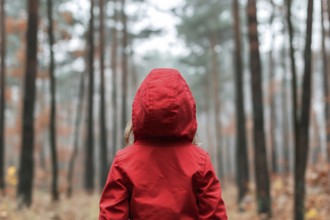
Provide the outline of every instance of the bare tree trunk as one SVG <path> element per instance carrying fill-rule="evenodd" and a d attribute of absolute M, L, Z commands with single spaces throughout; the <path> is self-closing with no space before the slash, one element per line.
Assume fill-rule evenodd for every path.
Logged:
<path fill-rule="evenodd" d="M 255 148 L 254 153 L 256 181 L 256 190 L 257 196 L 258 212 L 267 214 L 267 216 L 271 216 L 271 206 L 270 189 L 270 185 L 267 162 L 266 143 L 265 141 L 264 124 L 263 108 L 261 82 L 261 69 L 259 49 L 259 44 L 257 26 L 257 17 L 256 0 L 248 0 L 247 11 L 248 16 L 249 32 L 250 60 L 250 69 L 251 73 L 253 105 L 254 125 L 254 144 Z"/>
<path fill-rule="evenodd" d="M 327 10 L 328 18 L 329 24 L 330 22 L 330 0 L 324 0 L 327 1 L 327 7 L 328 5 Z"/>
<path fill-rule="evenodd" d="M 104 46 L 105 48 L 104 39 L 105 34 L 104 31 L 104 0 L 99 0 L 100 18 L 100 36 L 99 34 L 100 40 L 100 94 L 100 129 L 100 188 L 103 189 L 103 187 L 106 181 L 108 172 L 107 151 L 107 132 L 106 121 L 107 123 L 105 108 L 106 110 L 105 101 L 105 90 L 104 63 L 105 58 L 104 55 Z"/>
<path fill-rule="evenodd" d="M 128 72 L 127 51 L 127 23 L 127 16 L 125 11 L 126 5 L 126 0 L 121 0 L 121 8 L 122 12 L 121 15 L 123 28 L 122 33 L 122 84 L 122 115 L 121 128 L 121 132 L 123 132 L 126 126 L 127 120 L 127 93 L 128 87 L 127 89 L 128 77 Z M 126 144 L 122 134 L 121 137 L 122 142 L 121 143 L 123 148 Z"/>
<path fill-rule="evenodd" d="M 215 120 L 216 142 L 216 150 L 215 155 L 217 155 L 218 174 L 220 178 L 224 178 L 224 171 L 222 165 L 222 158 L 221 137 L 221 114 L 220 107 L 219 86 L 219 82 L 218 73 L 219 75 L 218 61 L 217 52 L 216 54 L 215 48 L 217 44 L 216 35 L 217 34 L 213 33 L 210 36 L 211 51 L 212 61 L 211 59 L 212 65 L 211 63 L 212 70 L 211 70 L 213 86 L 214 106 Z"/>
<path fill-rule="evenodd" d="M 112 151 L 113 157 L 114 157 L 118 148 L 117 145 L 117 133 L 118 115 L 117 94 L 117 58 L 118 38 L 117 27 L 118 17 L 118 13 L 116 7 L 114 7 L 114 13 L 113 18 L 115 25 L 111 30 L 112 36 L 111 58 L 112 79 L 112 111 L 113 109 L 112 118 Z M 113 0 L 114 4 L 115 6 L 117 2 L 117 0 Z"/>
<path fill-rule="evenodd" d="M 241 51 L 241 37 L 240 26 L 239 9 L 238 0 L 234 0 L 233 3 L 234 28 L 235 46 L 234 66 L 235 70 L 235 75 L 236 107 L 236 163 L 236 180 L 238 187 L 238 194 L 237 201 L 239 205 L 248 191 L 249 178 L 248 161 L 247 146 L 245 124 L 246 124 L 245 117 L 244 107 L 243 78 L 243 71 L 242 69 L 243 65 Z"/>
<path fill-rule="evenodd" d="M 93 13 L 94 5 L 94 0 L 91 0 L 90 11 L 90 18 L 88 43 L 89 47 L 88 58 L 89 86 L 88 90 L 87 119 L 87 129 L 85 155 L 86 160 L 85 161 L 85 190 L 90 193 L 94 190 L 94 133 L 93 116 L 94 108 L 93 110 L 94 102 L 94 63 L 94 11 Z"/>
<path fill-rule="evenodd" d="M 211 109 L 210 104 L 212 100 L 208 97 L 211 97 L 210 92 L 211 94 L 210 88 L 207 86 L 203 86 L 204 100 L 205 98 L 204 107 L 206 115 L 206 125 L 208 125 L 212 124 L 212 120 L 211 117 L 212 113 Z M 207 141 L 206 144 L 210 153 L 213 154 L 214 152 L 214 145 L 215 147 L 214 141 L 214 137 L 213 139 L 212 134 L 210 126 L 206 126 L 206 137 Z M 210 74 L 206 73 L 204 77 L 204 83 L 207 84 L 211 84 L 211 79 Z"/>
<path fill-rule="evenodd" d="M 270 97 L 270 126 L 271 146 L 271 162 L 272 172 L 276 174 L 278 173 L 277 156 L 276 147 L 277 149 L 276 132 L 277 117 L 276 112 L 276 101 L 275 96 L 276 96 L 275 92 L 274 77 L 275 79 L 274 72 L 274 64 L 272 52 L 271 51 L 269 55 L 270 63 L 270 67 L 269 65 L 270 71 L 270 81 L 271 85 L 269 87 L 270 93 L 268 94 L 272 97 Z"/>
<path fill-rule="evenodd" d="M 45 142 L 49 141 L 48 140 L 47 138 L 48 138 L 46 134 L 45 136 L 46 131 L 44 131 L 43 130 L 42 135 L 36 135 L 36 145 L 37 151 L 39 148 L 39 165 L 44 172 L 47 172 L 46 153 L 46 146 Z M 47 84 L 46 80 L 42 80 L 40 87 L 38 91 L 39 91 L 36 97 L 36 103 L 37 109 L 44 109 L 46 105 L 47 99 L 46 95 L 48 91 L 47 88 Z M 48 189 L 48 185 L 44 185 L 43 187 Z M 39 147 L 40 145 L 40 149 Z"/>
<path fill-rule="evenodd" d="M 271 48 L 269 54 L 269 77 L 270 83 L 271 83 L 269 87 L 270 105 L 270 130 L 271 144 L 272 172 L 278 174 L 277 158 L 277 154 L 276 150 L 277 146 L 276 135 L 277 116 L 276 111 L 276 99 L 275 84 L 274 86 L 275 80 L 275 64 L 273 55 L 274 43 L 274 34 L 272 29 L 271 43 Z M 271 30 L 272 28 L 273 22 L 273 21 L 275 17 L 275 6 L 273 0 L 270 0 L 272 7 L 272 11 L 270 21 Z"/>
<path fill-rule="evenodd" d="M 57 165 L 56 138 L 56 80 L 54 74 L 55 66 L 53 46 L 54 45 L 53 24 L 53 11 L 52 0 L 47 0 L 48 18 L 48 33 L 49 41 L 50 63 L 49 69 L 50 81 L 50 86 L 51 102 L 50 125 L 49 123 L 50 135 L 51 158 L 52 162 L 52 185 L 51 190 L 52 196 L 52 200 L 55 201 L 59 200 L 58 185 L 58 170 Z"/>
<path fill-rule="evenodd" d="M 0 62 L 1 66 L 0 73 L 0 190 L 3 195 L 5 194 L 5 160 L 5 105 L 5 92 L 6 68 L 5 64 L 6 52 L 6 42 L 5 23 L 5 19 L 6 17 L 4 5 L 5 5 L 5 0 L 1 0 L 0 6 L 1 20 L 1 35 L 0 50 L 1 58 Z"/>
<path fill-rule="evenodd" d="M 28 22 L 27 35 L 26 44 L 27 42 L 26 51 L 26 62 L 25 79 L 24 81 L 25 85 L 24 92 L 22 124 L 22 139 L 19 174 L 19 181 L 17 191 L 20 206 L 25 205 L 30 207 L 32 200 L 32 188 L 34 172 L 34 159 L 33 161 L 34 153 L 34 111 L 35 95 L 36 85 L 35 85 L 37 70 L 37 43 L 38 21 L 38 0 L 28 0 Z"/>
<path fill-rule="evenodd" d="M 314 110 L 312 110 L 311 126 L 312 126 L 313 133 L 311 145 L 311 151 L 310 158 L 311 164 L 315 166 L 319 161 L 321 149 L 320 145 L 321 145 L 320 127 L 318 122 L 317 119 L 317 112 Z"/>
<path fill-rule="evenodd" d="M 287 17 L 286 15 L 288 25 L 289 41 L 290 47 L 290 51 L 291 71 L 292 77 L 291 81 L 292 99 L 292 115 L 294 135 L 294 144 L 296 145 L 298 142 L 298 134 L 297 136 L 298 130 L 298 113 L 297 84 L 297 78 L 295 60 L 294 54 L 293 39 L 294 30 L 293 27 L 291 20 L 291 6 L 292 0 L 286 0 L 287 4 Z"/>
<path fill-rule="evenodd" d="M 311 55 L 312 30 L 313 12 L 313 0 L 308 0 L 307 16 L 306 29 L 306 42 L 304 56 L 305 64 L 304 71 L 302 89 L 303 87 L 301 117 L 299 122 L 298 135 L 298 141 L 295 147 L 295 180 L 294 193 L 295 203 L 294 208 L 295 216 L 295 220 L 300 220 L 304 219 L 305 207 L 304 209 L 305 187 L 305 175 L 307 163 L 308 154 L 309 138 L 309 131 L 311 96 L 311 83 L 312 79 L 311 60 L 312 62 Z"/>
<path fill-rule="evenodd" d="M 285 176 L 289 175 L 290 169 L 289 170 L 290 166 L 289 167 L 290 161 L 290 155 L 289 151 L 290 147 L 289 136 L 290 138 L 289 131 L 290 133 L 289 120 L 289 111 L 288 107 L 290 102 L 289 101 L 287 81 L 286 73 L 287 75 L 286 56 L 287 58 L 285 45 L 284 43 L 281 53 L 281 63 L 283 76 L 281 84 L 281 89 L 282 95 L 281 99 L 282 107 L 282 138 L 283 142 L 282 142 L 284 154 L 283 163 L 283 168 Z M 286 35 L 285 28 L 284 26 L 283 28 L 283 33 L 284 37 Z"/>
<path fill-rule="evenodd" d="M 70 156 L 68 171 L 67 179 L 68 185 L 67 192 L 67 196 L 69 199 L 72 195 L 73 189 L 73 183 L 74 167 L 76 158 L 78 153 L 79 141 L 80 127 L 83 110 L 83 106 L 85 90 L 85 74 L 81 72 L 80 81 L 80 82 L 78 94 L 78 99 L 77 112 L 75 121 L 74 136 L 73 150 Z"/>
<path fill-rule="evenodd" d="M 325 21 L 324 15 L 327 11 L 326 10 L 327 6 L 328 8 L 327 1 L 323 0 L 321 0 L 321 18 L 322 38 L 322 46 L 321 44 L 322 49 L 322 53 L 323 71 L 323 86 L 325 105 L 324 103 L 324 108 L 326 123 L 326 138 L 327 156 L 327 160 L 329 164 L 330 162 L 330 104 L 329 85 L 329 77 L 328 79 L 329 68 L 327 64 L 328 56 L 325 43 L 326 39 L 326 36 L 324 24 L 324 19 Z"/>

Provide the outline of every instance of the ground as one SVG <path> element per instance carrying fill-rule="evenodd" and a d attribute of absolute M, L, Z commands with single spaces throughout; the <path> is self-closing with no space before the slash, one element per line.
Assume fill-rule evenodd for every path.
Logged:
<path fill-rule="evenodd" d="M 0 220 L 65 220 L 90 220 L 97 219 L 98 213 L 98 204 L 100 194 L 96 193 L 89 195 L 83 192 L 75 192 L 73 198 L 68 199 L 62 194 L 60 202 L 56 203 L 51 202 L 49 194 L 36 190 L 34 192 L 33 204 L 30 209 L 18 210 L 14 194 L 14 192 L 9 192 L 7 196 L 0 198 Z M 326 220 L 330 213 L 330 195 L 329 178 L 324 172 L 309 171 L 307 184 L 308 182 L 305 220 Z M 279 176 L 277 177 L 272 177 L 272 205 L 273 215 L 272 220 L 288 220 L 292 219 L 293 209 L 293 202 L 292 198 L 293 192 L 291 177 L 285 178 Z M 223 182 L 223 197 L 225 201 L 229 219 L 234 220 L 256 220 L 262 218 L 256 214 L 254 191 L 253 188 L 246 198 L 242 206 L 246 211 L 238 213 L 236 203 L 236 190 L 233 183 L 229 183 Z"/>

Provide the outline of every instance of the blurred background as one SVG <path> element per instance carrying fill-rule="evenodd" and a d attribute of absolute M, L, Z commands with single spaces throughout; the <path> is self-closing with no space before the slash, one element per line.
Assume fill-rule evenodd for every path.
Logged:
<path fill-rule="evenodd" d="M 151 69 L 161 67 L 178 68 L 191 87 L 197 106 L 199 146 L 208 151 L 221 182 L 229 219 L 308 219 L 325 220 L 330 214 L 330 114 L 329 80 L 330 0 L 169 0 L 165 1 L 145 0 L 0 0 L 0 215 L 0 219 L 97 219 L 99 198 L 115 153 L 124 146 L 124 130 L 131 117 L 131 104 L 138 86 Z"/>

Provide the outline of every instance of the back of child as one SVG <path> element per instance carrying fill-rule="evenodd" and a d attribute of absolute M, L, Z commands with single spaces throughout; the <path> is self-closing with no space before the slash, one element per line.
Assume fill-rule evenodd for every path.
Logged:
<path fill-rule="evenodd" d="M 195 101 L 187 84 L 179 72 L 174 69 L 154 69 L 145 79 L 138 90 L 132 106 L 132 129 L 134 136 L 134 143 L 118 152 L 113 161 L 100 201 L 100 207 L 99 220 L 165 220 L 216 219 L 223 220 L 227 219 L 226 211 L 221 194 L 221 188 L 211 163 L 209 156 L 206 151 L 193 144 L 197 126 Z"/>

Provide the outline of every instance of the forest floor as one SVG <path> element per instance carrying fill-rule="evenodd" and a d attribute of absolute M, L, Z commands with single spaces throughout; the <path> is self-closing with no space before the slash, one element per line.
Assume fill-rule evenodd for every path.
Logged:
<path fill-rule="evenodd" d="M 55 203 L 50 202 L 50 197 L 48 193 L 35 190 L 34 193 L 32 206 L 28 209 L 17 210 L 17 203 L 15 199 L 14 192 L 8 193 L 7 197 L 0 197 L 0 220 L 81 220 L 90 220 L 97 219 L 98 211 L 99 194 L 88 195 L 82 192 L 75 192 L 73 198 L 69 199 L 62 197 L 59 202 Z M 329 219 L 330 213 L 330 182 L 326 171 L 314 169 L 307 172 L 307 182 L 306 209 L 305 220 L 324 220 Z M 288 220 L 293 219 L 293 186 L 291 177 L 283 181 L 284 177 L 277 177 L 273 176 L 271 188 L 273 217 L 272 220 Z M 242 207 L 245 211 L 239 213 L 236 203 L 236 190 L 234 184 L 223 182 L 223 198 L 226 204 L 229 220 L 257 220 L 262 218 L 256 214 L 255 194 L 253 188 L 244 200 Z"/>

